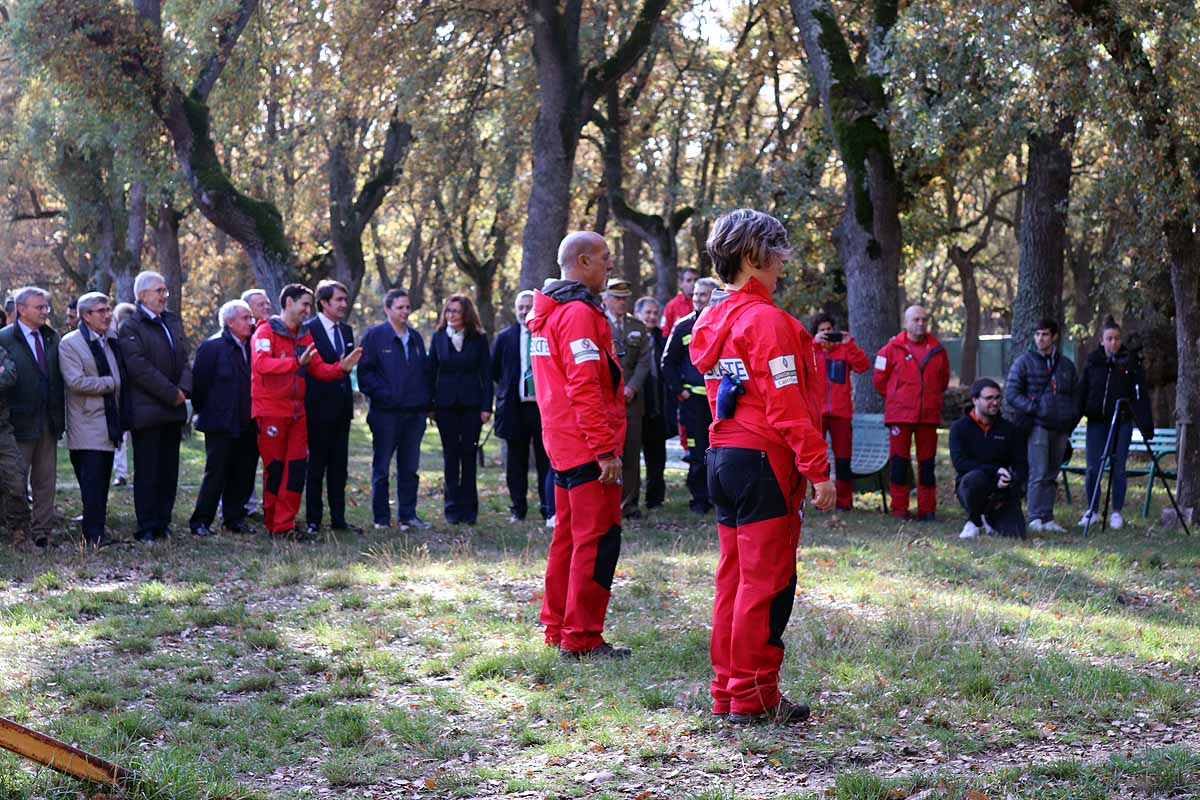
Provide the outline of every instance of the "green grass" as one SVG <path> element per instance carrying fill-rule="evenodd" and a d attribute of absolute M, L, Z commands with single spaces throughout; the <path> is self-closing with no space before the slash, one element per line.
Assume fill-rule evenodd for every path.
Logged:
<path fill-rule="evenodd" d="M 876 498 L 861 497 L 859 512 L 807 517 L 793 617 L 785 637 L 783 689 L 813 705 L 814 720 L 796 729 L 731 730 L 708 715 L 708 637 L 716 550 L 713 522 L 689 515 L 680 473 L 670 473 L 667 509 L 627 526 L 608 621 L 608 638 L 636 649 L 626 664 L 568 664 L 543 645 L 537 619 L 548 531 L 537 524 L 509 524 L 501 469 L 491 463 L 480 473 L 482 519 L 474 529 L 441 525 L 436 431 L 431 427 L 425 442 L 421 513 L 436 525 L 429 533 L 342 535 L 315 546 L 282 545 L 253 537 L 180 538 L 148 549 L 117 548 L 86 555 L 64 548 L 36 558 L 0 549 L 0 712 L 140 771 L 133 798 L 357 797 L 367 795 L 466 797 L 534 792 L 539 796 L 727 798 L 901 798 L 942 786 L 933 796 L 1040 798 L 1183 797 L 1200 782 L 1194 727 L 1200 712 L 1200 551 L 1180 535 L 1153 529 L 1135 515 L 1121 532 L 962 544 L 944 471 L 939 524 L 899 524 L 872 511 Z M 74 796 L 82 789 L 72 781 L 0 754 L 0 799 Z M 369 528 L 368 447 L 361 423 L 352 442 L 349 521 Z M 199 438 L 187 441 L 175 530 L 183 530 L 203 457 Z M 129 530 L 131 491 L 113 490 L 113 527 Z M 60 497 L 63 514 L 77 512 L 78 495 L 68 488 Z M 1135 480 L 1128 504 L 1140 504 Z"/>

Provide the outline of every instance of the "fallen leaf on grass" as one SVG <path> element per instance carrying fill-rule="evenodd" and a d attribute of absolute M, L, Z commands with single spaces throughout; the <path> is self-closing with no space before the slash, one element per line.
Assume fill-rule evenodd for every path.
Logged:
<path fill-rule="evenodd" d="M 437 788 L 437 781 L 431 778 L 424 778 L 424 784 L 425 788 L 432 790 Z"/>

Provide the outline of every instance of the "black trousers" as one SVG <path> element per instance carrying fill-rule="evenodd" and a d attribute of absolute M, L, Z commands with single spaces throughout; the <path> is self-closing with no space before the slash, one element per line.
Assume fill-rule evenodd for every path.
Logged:
<path fill-rule="evenodd" d="M 518 403 L 519 423 L 515 434 L 507 439 L 506 485 L 510 496 L 510 511 L 515 516 L 524 520 L 528 510 L 529 466 L 530 446 L 532 442 L 537 475 L 537 491 L 539 498 L 539 510 L 543 518 L 547 518 L 553 513 L 546 497 L 547 476 L 549 472 L 549 462 L 542 440 L 540 416 L 536 403 Z"/>
<path fill-rule="evenodd" d="M 135 465 L 134 486 L 134 500 L 139 534 L 161 534 L 166 532 L 171 522 L 177 490 L 182 423 L 170 423 L 132 431 L 132 439 Z"/>
<path fill-rule="evenodd" d="M 206 458 L 203 478 L 189 525 L 193 529 L 202 525 L 208 527 L 213 524 L 219 502 L 222 510 L 224 525 L 231 527 L 240 524 L 246 516 L 246 503 L 253 489 L 259 456 L 256 426 L 252 423 L 248 429 L 237 436 L 220 433 L 205 433 Z"/>
<path fill-rule="evenodd" d="M 1021 498 L 1018 487 L 1011 486 L 1001 489 L 996 486 L 995 478 L 982 470 L 974 470 L 961 476 L 956 487 L 956 494 L 970 521 L 982 527 L 984 514 L 991 526 L 1002 535 L 1022 538 L 1026 537 L 1026 526 L 1021 507 Z"/>
<path fill-rule="evenodd" d="M 88 450 L 70 450 L 70 460 L 79 485 L 83 509 L 83 518 L 81 524 L 81 531 L 85 541 L 97 542 L 105 532 L 108 496 L 112 473 L 114 455 L 112 451 Z"/>
<path fill-rule="evenodd" d="M 689 452 L 685 458 L 689 465 L 686 482 L 690 495 L 689 507 L 694 511 L 705 512 L 711 507 L 708 491 L 706 460 L 706 456 L 709 445 L 709 427 L 712 422 L 711 411 L 706 396 L 694 395 L 679 403 L 679 420 L 685 429 Z"/>
<path fill-rule="evenodd" d="M 310 416 L 308 420 L 308 469 L 306 487 L 306 520 L 308 524 L 321 524 L 323 515 L 322 492 L 322 483 L 326 483 L 331 523 L 335 528 L 346 526 L 345 509 L 345 492 L 348 475 L 349 434 L 352 420 L 316 421 Z"/>
<path fill-rule="evenodd" d="M 659 413 L 654 415 L 646 414 L 643 419 L 641 443 L 646 471 L 645 500 L 647 509 L 661 506 L 665 499 L 665 484 L 664 473 L 666 461 L 666 443 L 667 435 L 663 415 Z"/>
<path fill-rule="evenodd" d="M 444 471 L 444 512 L 447 523 L 476 523 L 478 516 L 478 496 L 476 482 L 478 440 L 482 425 L 480 408 L 451 408 L 437 410 L 436 419 L 443 449 Z"/>

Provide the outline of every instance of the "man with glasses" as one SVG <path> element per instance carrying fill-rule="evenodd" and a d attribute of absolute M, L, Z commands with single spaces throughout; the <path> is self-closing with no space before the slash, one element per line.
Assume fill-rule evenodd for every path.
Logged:
<path fill-rule="evenodd" d="M 956 472 L 956 495 L 969 516 L 960 534 L 960 539 L 976 539 L 981 532 L 1024 538 L 1026 533 L 1025 521 L 1021 508 L 1021 491 L 1027 476 L 1027 459 L 1024 439 L 1012 424 L 1000 416 L 1002 394 L 999 386 L 993 379 L 981 378 L 971 386 L 972 410 L 952 425 L 950 431 L 950 453 Z"/>
<path fill-rule="evenodd" d="M 935 458 L 937 450 L 937 427 L 941 417 L 943 396 L 949 380 L 950 368 L 946 350 L 935 337 L 928 333 L 929 313 L 924 307 L 913 305 L 904 314 L 904 329 L 890 340 L 877 354 L 874 365 L 874 386 L 885 399 L 884 421 L 889 428 L 891 464 L 890 487 L 893 515 L 904 520 L 909 517 L 909 476 L 911 446 L 914 439 L 917 459 L 917 520 L 934 521 L 936 508 Z"/>
<path fill-rule="evenodd" d="M 77 304 L 78 326 L 64 335 L 60 344 L 60 363 L 66 397 L 66 430 L 71 462 L 79 484 L 83 509 L 81 531 L 86 545 L 102 548 L 112 542 L 105 529 L 108 497 L 115 449 L 121 441 L 124 433 L 119 412 L 122 370 L 115 332 L 111 330 L 112 310 L 107 295 L 92 291 L 80 297 Z"/>
<path fill-rule="evenodd" d="M 64 398 L 62 378 L 59 367 L 59 336 L 48 323 L 51 309 L 49 292 L 36 287 L 25 287 L 14 291 L 16 321 L 0 331 L 0 345 L 14 359 L 17 381 L 7 392 L 10 416 L 14 434 L 23 455 L 23 475 L 27 477 L 33 498 L 33 509 L 29 532 L 36 546 L 47 547 L 54 520 L 54 501 L 56 490 L 57 442 L 64 429 Z"/>
<path fill-rule="evenodd" d="M 181 432 L 187 417 L 186 400 L 192 389 L 190 350 L 178 315 L 166 309 L 169 293 L 162 274 L 143 270 L 133 281 L 138 310 L 121 324 L 118 332 L 127 372 L 127 387 L 135 465 L 134 496 L 137 525 L 136 540 L 147 542 L 168 538 L 177 489 Z"/>

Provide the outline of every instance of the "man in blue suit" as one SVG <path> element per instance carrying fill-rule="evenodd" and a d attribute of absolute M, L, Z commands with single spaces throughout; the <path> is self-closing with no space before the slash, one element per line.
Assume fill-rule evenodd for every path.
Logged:
<path fill-rule="evenodd" d="M 194 536 L 210 536 L 219 502 L 225 530 L 236 533 L 247 533 L 251 530 L 245 523 L 247 499 L 253 488 L 258 463 L 257 426 L 251 416 L 251 376 L 249 342 L 254 323 L 249 305 L 240 299 L 224 303 L 219 312 L 221 331 L 204 341 L 197 350 L 192 370 L 193 385 L 192 402 L 196 417 L 195 428 L 204 433 L 206 458 L 203 478 L 189 525 Z"/>
<path fill-rule="evenodd" d="M 372 509 L 375 529 L 389 528 L 391 521 L 389 502 L 389 478 L 391 459 L 395 457 L 397 468 L 397 518 L 401 531 L 409 528 L 428 529 L 431 525 L 419 518 L 416 512 L 420 447 L 432 398 L 432 378 L 428 356 L 421 335 L 406 323 L 412 308 L 407 292 L 399 288 L 388 291 L 384 299 L 387 321 L 368 329 L 361 342 L 363 353 L 358 369 L 359 390 L 371 401 L 367 419 L 373 438 L 372 484 Z"/>
<path fill-rule="evenodd" d="M 496 386 L 496 413 L 494 428 L 495 434 L 507 442 L 506 482 L 511 501 L 511 522 L 524 520 L 528 509 L 527 497 L 530 447 L 532 442 L 538 478 L 539 509 L 544 520 L 553 515 L 552 501 L 548 501 L 546 489 L 549 462 L 542 440 L 541 419 L 537 403 L 531 363 L 529 357 L 531 336 L 524 321 L 533 306 L 533 290 L 524 290 L 517 295 L 515 303 L 516 322 L 497 335 L 492 358 L 492 378 Z"/>
<path fill-rule="evenodd" d="M 361 528 L 348 524 L 345 515 L 345 493 L 348 476 L 349 435 L 354 411 L 353 391 L 349 374 L 337 381 L 318 380 L 306 374 L 306 406 L 309 458 L 305 492 L 307 531 L 311 535 L 319 532 L 323 518 L 322 483 L 326 482 L 332 530 L 348 530 L 361 534 Z M 325 279 L 316 286 L 317 315 L 306 323 L 320 357 L 328 363 L 337 363 L 354 349 L 353 330 L 344 322 L 349 312 L 348 291 L 343 283 Z"/>

